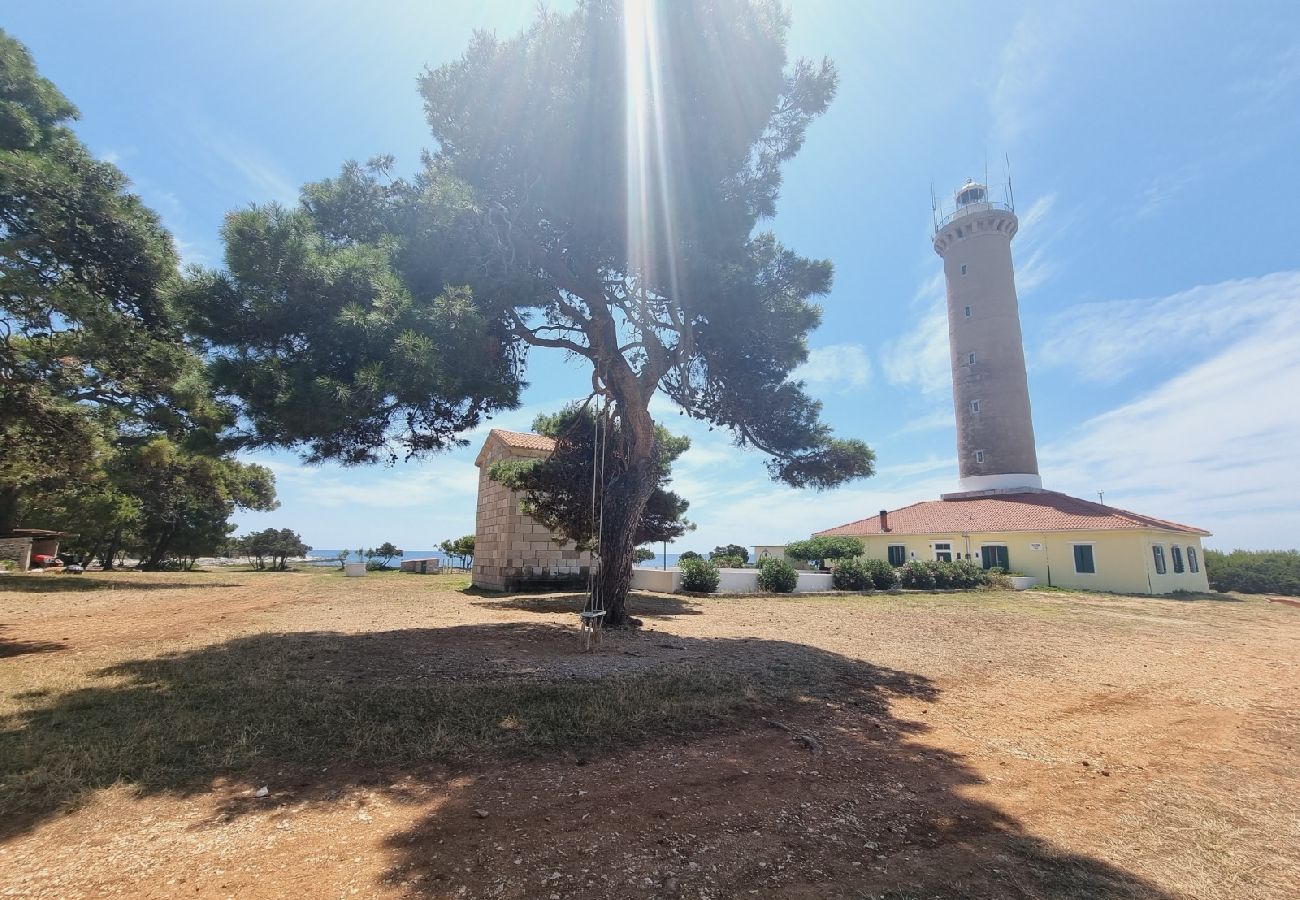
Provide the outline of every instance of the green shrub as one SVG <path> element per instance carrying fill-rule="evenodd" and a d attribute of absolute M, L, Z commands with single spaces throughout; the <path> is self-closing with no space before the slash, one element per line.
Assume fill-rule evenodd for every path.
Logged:
<path fill-rule="evenodd" d="M 900 586 L 918 589 L 970 589 L 989 585 L 994 575 L 968 560 L 943 561 L 927 560 L 914 560 L 907 563 L 897 571 Z"/>
<path fill-rule="evenodd" d="M 1207 549 L 1202 557 L 1210 587 L 1218 591 L 1237 591 L 1247 593 L 1271 593 L 1300 596 L 1300 551 L 1253 551 L 1235 550 L 1230 553 Z"/>
<path fill-rule="evenodd" d="M 969 560 L 960 560 L 953 563 L 954 583 L 952 587 L 971 588 L 988 585 L 990 577 L 989 573 Z"/>
<path fill-rule="evenodd" d="M 869 576 L 873 587 L 878 590 L 890 590 L 898 585 L 898 575 L 895 569 L 884 559 L 867 559 L 860 562 Z"/>
<path fill-rule="evenodd" d="M 902 587 L 916 589 L 929 590 L 937 587 L 935 569 L 924 561 L 913 560 L 908 562 L 898 570 L 899 583 Z"/>
<path fill-rule="evenodd" d="M 770 557 L 763 560 L 759 567 L 758 584 L 761 589 L 777 593 L 789 593 L 794 591 L 798 581 L 798 573 L 788 562 L 780 558 Z"/>
<path fill-rule="evenodd" d="M 717 590 L 720 579 L 718 567 L 711 562 L 700 558 L 692 558 L 678 561 L 682 574 L 682 588 L 687 591 L 698 593 L 711 593 Z"/>
<path fill-rule="evenodd" d="M 872 575 L 863 562 L 855 559 L 849 559 L 841 562 L 835 566 L 832 572 L 832 584 L 837 590 L 860 591 L 867 591 L 872 589 L 873 585 Z"/>
<path fill-rule="evenodd" d="M 697 560 L 705 558 L 697 552 L 688 550 L 680 554 L 678 558 L 679 564 L 688 560 Z"/>

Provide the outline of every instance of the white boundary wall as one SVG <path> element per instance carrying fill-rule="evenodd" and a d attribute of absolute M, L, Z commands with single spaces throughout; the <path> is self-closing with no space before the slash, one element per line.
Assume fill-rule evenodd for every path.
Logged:
<path fill-rule="evenodd" d="M 631 588 L 666 593 L 675 593 L 681 591 L 681 570 L 675 566 L 665 569 L 634 567 L 631 583 Z M 719 570 L 720 576 L 718 593 L 758 593 L 760 589 L 757 582 L 758 570 L 753 568 L 723 568 Z M 795 593 L 829 591 L 833 589 L 832 576 L 828 573 L 799 572 Z"/>

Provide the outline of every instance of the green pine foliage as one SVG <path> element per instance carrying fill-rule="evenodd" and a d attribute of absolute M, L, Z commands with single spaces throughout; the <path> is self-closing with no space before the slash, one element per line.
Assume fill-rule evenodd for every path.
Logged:
<path fill-rule="evenodd" d="M 199 359 L 185 345 L 172 302 L 177 276 L 177 255 L 156 214 L 144 206 L 120 169 L 94 158 L 71 127 L 79 112 L 54 84 L 40 75 L 26 47 L 0 30 L 0 285 L 0 507 L 0 531 L 24 519 L 26 502 L 71 481 L 98 481 L 112 445 L 124 431 L 135 438 L 153 431 L 178 436 L 195 425 L 220 425 L 224 417 L 209 395 Z"/>
<path fill-rule="evenodd" d="M 654 149 L 668 164 L 637 169 L 623 151 L 628 109 L 622 3 L 590 2 L 564 12 L 542 9 L 531 26 L 511 38 L 478 32 L 458 60 L 424 72 L 418 86 L 435 148 L 410 179 L 391 178 L 391 157 L 345 166 L 338 177 L 306 186 L 296 207 L 269 205 L 234 213 L 225 227 L 226 269 L 192 276 L 181 296 L 193 327 L 213 354 L 213 375 L 222 394 L 238 400 L 257 444 L 300 448 L 309 458 L 367 462 L 391 452 L 422 454 L 450 447 L 495 411 L 517 407 L 529 354 L 536 348 L 556 350 L 589 367 L 593 385 L 620 425 L 609 450 L 623 470 L 606 484 L 603 595 L 609 598 L 608 625 L 625 622 L 626 572 L 661 471 L 663 440 L 648 410 L 655 393 L 663 393 L 690 416 L 728 430 L 737 444 L 766 454 L 772 477 L 794 487 L 827 488 L 874 473 L 874 454 L 864 441 L 835 437 L 795 372 L 808 356 L 807 339 L 822 317 L 817 300 L 831 291 L 832 265 L 785 248 L 764 225 L 774 217 L 785 167 L 834 96 L 838 80 L 830 61 L 791 60 L 787 51 L 788 17 L 779 0 L 700 0 L 659 5 L 657 26 L 673 72 L 650 103 L 663 126 Z M 644 239 L 628 240 L 628 221 L 644 221 Z M 642 209 L 628 209 L 629 196 L 651 198 Z"/>

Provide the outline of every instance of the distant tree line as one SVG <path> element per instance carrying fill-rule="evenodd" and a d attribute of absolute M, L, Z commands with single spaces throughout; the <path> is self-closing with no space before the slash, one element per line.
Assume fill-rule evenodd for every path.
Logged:
<path fill-rule="evenodd" d="M 256 570 L 287 571 L 289 559 L 304 557 L 312 548 L 305 544 L 297 533 L 289 529 L 279 529 L 269 528 L 262 531 L 231 539 L 226 549 L 227 556 L 245 556 Z"/>
<path fill-rule="evenodd" d="M 1257 551 L 1235 550 L 1228 553 L 1207 549 L 1203 554 L 1210 588 L 1219 591 L 1234 591 L 1246 593 L 1273 593 L 1300 597 L 1300 550 L 1272 551 Z"/>
<path fill-rule="evenodd" d="M 439 549 L 450 559 L 458 559 L 460 568 L 467 568 L 471 565 L 475 549 L 475 536 L 471 534 L 455 539 L 445 539 L 439 545 Z"/>

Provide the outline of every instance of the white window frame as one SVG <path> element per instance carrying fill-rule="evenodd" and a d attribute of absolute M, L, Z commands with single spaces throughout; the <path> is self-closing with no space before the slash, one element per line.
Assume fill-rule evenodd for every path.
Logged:
<path fill-rule="evenodd" d="M 932 553 L 935 561 L 940 561 L 938 554 L 941 552 L 946 552 L 949 558 L 945 561 L 953 562 L 954 558 L 953 544 L 950 540 L 949 542 L 935 542 L 931 543 Z M 939 548 L 947 548 L 942 551 Z"/>
<path fill-rule="evenodd" d="M 1095 576 L 1098 570 L 1097 557 L 1095 549 L 1095 542 L 1091 541 L 1085 541 L 1083 542 L 1071 542 L 1070 545 L 1072 549 L 1072 563 L 1075 574 L 1089 576 Z M 1078 570 L 1078 563 L 1075 554 L 1074 548 L 1080 546 L 1086 546 L 1092 549 L 1092 559 L 1093 571 L 1089 572 L 1085 572 Z"/>
<path fill-rule="evenodd" d="M 976 462 L 979 463 L 983 463 L 985 460 L 985 450 L 978 450 L 975 452 Z"/>

